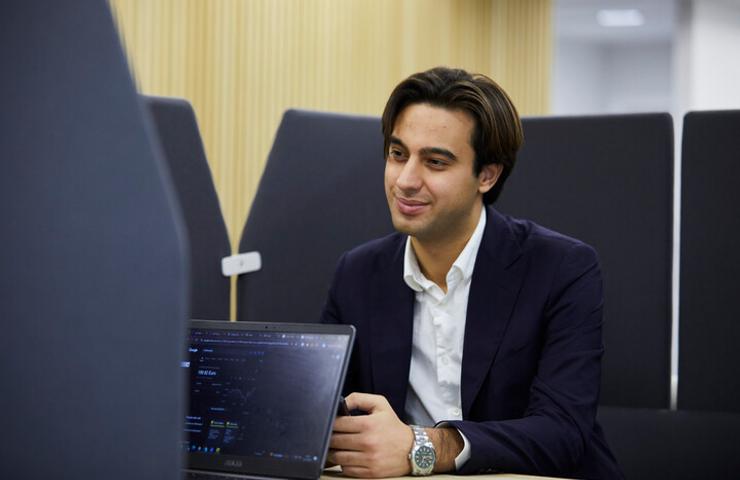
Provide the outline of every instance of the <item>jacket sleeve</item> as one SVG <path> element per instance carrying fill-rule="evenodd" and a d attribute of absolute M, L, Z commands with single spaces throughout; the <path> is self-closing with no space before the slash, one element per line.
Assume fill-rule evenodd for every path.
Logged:
<path fill-rule="evenodd" d="M 345 323 L 342 318 L 340 304 L 338 300 L 338 289 L 342 282 L 343 273 L 347 254 L 345 253 L 340 257 L 332 280 L 324 307 L 321 316 L 320 322 L 326 324 L 341 324 Z M 358 371 L 357 352 L 357 342 L 355 342 L 342 391 L 345 396 L 357 389 L 357 381 Z"/>
<path fill-rule="evenodd" d="M 346 256 L 346 252 L 340 258 L 337 264 L 330 286 L 326 301 L 323 308 L 321 316 L 320 323 L 331 324 L 337 324 L 342 323 L 337 298 L 337 285 L 340 283 L 339 278 L 341 275 Z"/>
<path fill-rule="evenodd" d="M 602 329 L 603 296 L 601 274 L 596 254 L 592 248 L 580 243 L 569 248 L 563 256 L 554 276 L 544 307 L 544 340 L 535 376 L 530 386 L 528 403 L 523 417 L 498 421 L 451 421 L 447 423 L 460 430 L 470 441 L 472 455 L 457 473 L 469 474 L 500 471 L 546 475 L 566 475 L 578 468 L 593 429 L 600 387 L 601 359 L 603 354 Z"/>

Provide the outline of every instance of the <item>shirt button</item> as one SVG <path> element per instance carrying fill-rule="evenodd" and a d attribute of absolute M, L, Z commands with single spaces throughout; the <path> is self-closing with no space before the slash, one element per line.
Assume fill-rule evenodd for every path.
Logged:
<path fill-rule="evenodd" d="M 457 408 L 451 408 L 449 411 L 450 415 L 451 415 L 454 417 L 460 417 L 461 413 L 461 410 Z"/>
<path fill-rule="evenodd" d="M 444 365 L 448 365 L 449 362 L 448 357 L 444 356 L 441 359 L 442 364 Z"/>

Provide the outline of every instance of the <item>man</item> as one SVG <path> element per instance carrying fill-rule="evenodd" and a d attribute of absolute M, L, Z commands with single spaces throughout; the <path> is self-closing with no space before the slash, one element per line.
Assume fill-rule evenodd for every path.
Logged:
<path fill-rule="evenodd" d="M 504 216 L 491 207 L 513 167 L 522 136 L 518 114 L 505 92 L 489 78 L 454 69 L 437 68 L 413 75 L 399 84 L 392 93 L 382 117 L 386 161 L 385 189 L 394 227 L 399 232 L 353 249 L 340 259 L 322 317 L 324 322 L 354 324 L 358 331 L 345 388 L 349 408 L 367 415 L 336 418 L 328 460 L 341 466 L 347 476 L 382 477 L 439 472 L 478 473 L 499 471 L 587 478 L 621 478 L 621 474 L 595 420 L 600 380 L 602 304 L 602 281 L 596 253 L 589 246 L 531 223 Z"/>

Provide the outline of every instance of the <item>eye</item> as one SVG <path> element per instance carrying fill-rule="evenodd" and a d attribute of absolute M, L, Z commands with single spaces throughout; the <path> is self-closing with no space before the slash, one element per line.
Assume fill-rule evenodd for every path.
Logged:
<path fill-rule="evenodd" d="M 431 167 L 437 169 L 441 169 L 447 166 L 447 162 L 444 160 L 436 158 L 430 158 L 425 162 Z"/>
<path fill-rule="evenodd" d="M 389 151 L 389 157 L 397 161 L 401 161 L 404 160 L 404 154 L 400 149 L 396 148 L 390 148 Z"/>

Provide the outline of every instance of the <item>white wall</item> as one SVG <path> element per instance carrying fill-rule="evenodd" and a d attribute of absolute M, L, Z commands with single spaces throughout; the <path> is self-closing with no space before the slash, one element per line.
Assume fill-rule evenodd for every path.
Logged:
<path fill-rule="evenodd" d="M 554 67 L 552 78 L 551 113 L 558 115 L 583 114 L 599 113 L 603 111 L 604 101 L 603 97 L 605 77 L 603 70 L 602 53 L 598 45 L 591 44 L 582 41 L 566 40 L 558 40 L 555 44 L 553 63 Z"/>
<path fill-rule="evenodd" d="M 615 45 L 606 48 L 606 61 L 607 82 L 605 86 L 605 111 L 609 113 L 618 113 L 656 111 L 669 111 L 672 105 L 672 93 L 671 46 L 669 42 L 657 42 L 637 45 Z"/>
<path fill-rule="evenodd" d="M 581 114 L 653 111 L 671 111 L 678 125 L 687 110 L 740 109 L 740 0 L 636 0 L 628 2 L 613 0 L 590 1 L 582 0 L 555 0 L 554 27 L 555 31 L 551 99 L 551 113 L 556 114 Z M 645 12 L 646 25 L 635 28 L 603 28 L 596 25 L 595 14 L 599 7 L 621 8 L 634 7 Z"/>
<path fill-rule="evenodd" d="M 682 3 L 682 11 L 683 21 L 678 25 L 682 31 L 677 33 L 677 41 L 683 53 L 675 58 L 684 64 L 676 65 L 676 75 L 687 75 L 683 80 L 683 88 L 676 92 L 680 97 L 676 103 L 678 110 L 700 110 L 740 108 L 740 0 L 696 0 Z"/>
<path fill-rule="evenodd" d="M 670 111 L 672 106 L 672 81 L 671 46 L 669 42 L 656 41 L 619 44 L 589 42 L 585 40 L 557 39 L 554 55 L 551 113 L 557 115 Z"/>

